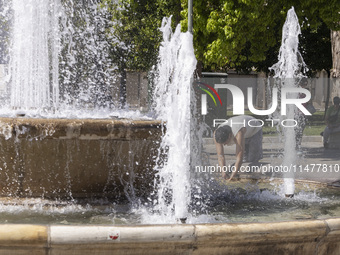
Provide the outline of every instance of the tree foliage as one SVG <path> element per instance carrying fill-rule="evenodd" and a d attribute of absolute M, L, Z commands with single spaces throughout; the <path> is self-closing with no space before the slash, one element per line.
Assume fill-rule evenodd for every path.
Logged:
<path fill-rule="evenodd" d="M 152 0 L 103 0 L 102 5 L 107 7 L 112 16 L 113 26 L 109 32 L 115 40 L 111 40 L 111 56 L 116 64 L 117 63 L 120 70 L 125 69 L 145 71 L 150 69 L 152 65 L 156 64 L 158 54 L 158 50 L 161 40 L 161 34 L 159 28 L 161 26 L 162 18 L 166 16 L 174 15 L 174 21 L 179 23 L 180 13 L 180 1 Z"/>
<path fill-rule="evenodd" d="M 306 29 L 302 30 L 302 35 L 300 39 L 300 51 L 303 57 L 305 62 L 308 66 L 310 70 L 309 71 L 311 74 L 314 71 L 319 71 L 323 69 L 329 72 L 332 68 L 332 58 L 331 45 L 330 30 L 323 21 L 320 25 L 315 28 L 308 26 Z"/>
<path fill-rule="evenodd" d="M 109 56 L 110 47 L 107 41 L 107 36 L 105 28 L 109 26 L 107 13 L 98 7 L 100 0 L 73 1 L 61 0 L 64 13 L 59 19 L 60 25 L 60 35 L 61 53 L 59 57 L 60 77 L 60 88 L 62 99 L 70 104 L 91 105 L 100 107 L 105 106 L 110 106 L 111 102 L 110 93 L 110 87 L 114 80 L 113 71 L 114 73 L 114 66 Z"/>
<path fill-rule="evenodd" d="M 210 1 L 196 0 L 194 4 L 194 40 L 197 58 L 204 64 L 204 68 L 209 70 L 224 70 L 230 68 L 245 71 L 249 71 L 253 68 L 259 71 L 261 70 L 268 71 L 268 67 L 277 61 L 276 57 L 278 52 L 281 41 L 281 30 L 286 17 L 287 12 L 293 5 L 300 20 L 304 36 L 308 37 L 309 32 L 314 33 L 316 36 L 312 38 L 323 41 L 325 37 L 320 37 L 318 33 L 327 29 L 338 29 L 339 11 L 340 6 L 336 0 L 326 1 L 325 0 L 299 1 L 247 0 L 208 0 Z M 309 54 L 312 50 L 307 40 L 304 46 L 304 52 Z M 187 22 L 187 13 L 183 11 L 183 23 Z M 182 0 L 182 4 L 186 7 L 186 0 Z"/>
<path fill-rule="evenodd" d="M 194 45 L 196 57 L 206 71 L 225 71 L 230 68 L 247 72 L 254 70 L 268 72 L 268 67 L 277 62 L 277 57 L 281 41 L 281 31 L 288 11 L 293 5 L 299 18 L 302 29 L 302 33 L 300 47 L 304 58 L 311 70 L 329 69 L 331 64 L 330 47 L 330 29 L 339 29 L 339 10 L 340 6 L 337 0 L 304 0 L 300 1 L 260 0 L 195 0 L 193 9 Z M 111 32 L 116 39 L 111 42 L 112 50 L 111 55 L 114 62 L 118 63 L 119 69 L 129 69 L 147 71 L 157 60 L 158 50 L 161 39 L 159 28 L 163 17 L 173 15 L 175 23 L 181 22 L 183 31 L 187 31 L 187 0 L 102 0 L 102 3 L 108 6 L 114 24 Z"/>

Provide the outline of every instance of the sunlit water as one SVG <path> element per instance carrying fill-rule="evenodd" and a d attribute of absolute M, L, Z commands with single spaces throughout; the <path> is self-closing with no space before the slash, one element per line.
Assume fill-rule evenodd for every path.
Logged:
<path fill-rule="evenodd" d="M 291 199 L 286 199 L 281 191 L 281 187 L 270 184 L 249 184 L 243 183 L 239 184 L 235 183 L 233 187 L 227 188 L 222 184 L 216 183 L 214 191 L 215 195 L 209 202 L 209 208 L 197 214 L 192 214 L 188 215 L 187 223 L 197 224 L 200 223 L 229 223 L 252 222 L 267 222 L 297 220 L 320 219 L 332 217 L 340 217 L 340 197 L 339 190 L 335 189 L 322 189 L 311 187 L 307 185 L 297 185 L 295 197 Z M 69 225 L 84 224 L 115 224 L 120 225 L 143 224 L 164 224 L 161 218 L 156 215 L 149 214 L 147 206 L 142 209 L 132 208 L 130 204 L 126 203 L 116 204 L 106 200 L 87 201 L 75 200 L 69 203 L 60 201 L 49 201 L 45 199 L 12 199 L 10 200 L 1 200 L 0 205 L 0 223 L 55 224 Z M 170 221 L 165 223 L 170 224 L 174 222 Z"/>
<path fill-rule="evenodd" d="M 115 83 L 118 79 L 116 65 L 110 61 L 110 43 L 117 41 L 105 29 L 111 25 L 109 12 L 105 8 L 100 8 L 96 0 L 82 1 L 36 0 L 11 0 L 1 2 L 0 18 L 7 23 L 8 36 L 3 38 L 1 43 L 7 53 L 5 59 L 8 69 L 8 73 L 5 79 L 7 86 L 0 97 L 1 117 L 15 117 L 19 114 L 34 118 L 132 118 L 136 119 L 153 117 L 150 114 L 142 113 L 138 110 L 119 110 L 119 98 Z"/>
<path fill-rule="evenodd" d="M 161 30 L 163 34 L 163 41 L 160 48 L 157 79 L 156 80 L 154 98 L 157 117 L 166 123 L 166 131 L 163 136 L 161 144 L 160 152 L 166 152 L 167 156 L 165 161 L 164 156 L 160 155 L 156 162 L 157 178 L 158 181 L 156 187 L 157 193 L 154 198 L 154 211 L 159 213 L 161 219 L 168 221 L 172 221 L 176 219 L 188 217 L 188 207 L 190 203 L 191 192 L 190 169 L 191 154 L 192 114 L 191 103 L 196 102 L 191 98 L 193 87 L 192 89 L 193 76 L 196 66 L 196 60 L 193 47 L 193 37 L 191 33 L 182 33 L 180 24 L 173 33 L 171 27 L 171 19 L 164 18 L 162 24 Z"/>
<path fill-rule="evenodd" d="M 299 36 L 301 33 L 299 22 L 293 7 L 287 12 L 287 17 L 282 30 L 282 43 L 280 49 L 277 63 L 270 68 L 275 73 L 274 78 L 276 78 L 279 83 L 277 86 L 281 89 L 282 88 L 290 89 L 298 87 L 298 82 L 303 76 L 303 72 L 305 68 L 305 64 L 298 49 L 299 40 Z M 284 152 L 283 165 L 288 167 L 295 164 L 297 159 L 295 134 L 295 128 L 283 128 L 284 138 Z M 289 172 L 285 174 L 285 184 L 284 186 L 285 194 L 290 195 L 294 194 L 294 172 Z M 295 119 L 296 109 L 294 105 L 287 105 L 287 113 L 285 116 L 279 115 L 278 119 Z M 291 99 L 298 98 L 298 93 L 294 93 L 288 97 Z"/>
<path fill-rule="evenodd" d="M 116 204 L 111 201 L 51 201 L 44 199 L 22 199 L 16 198 L 2 199 L 0 203 L 0 223 L 37 223 L 74 224 L 125 224 L 176 223 L 178 218 L 188 218 L 187 223 L 238 222 L 262 222 L 282 220 L 315 219 L 326 217 L 340 216 L 340 196 L 338 191 L 328 190 L 325 195 L 324 190 L 296 191 L 294 199 L 284 199 L 280 186 L 271 185 L 263 187 L 255 185 L 226 186 L 214 181 L 209 182 L 209 188 L 193 187 L 190 166 L 192 144 L 190 144 L 192 127 L 191 113 L 192 77 L 196 65 L 191 34 L 180 32 L 179 26 L 173 34 L 170 28 L 171 21 L 165 20 L 162 27 L 164 40 L 160 50 L 159 77 L 157 81 L 155 104 L 157 117 L 167 123 L 167 130 L 163 139 L 160 154 L 166 150 L 168 155 L 165 163 L 159 157 L 157 168 L 156 192 L 147 199 L 135 204 Z M 30 0 L 25 1 L 13 0 L 8 2 L 0 17 L 9 17 L 12 9 L 14 15 L 11 42 L 11 53 L 9 58 L 10 76 L 6 78 L 12 86 L 8 93 L 8 99 L 2 105 L 1 116 L 14 116 L 19 112 L 24 112 L 27 117 L 66 118 L 149 118 L 154 117 L 137 111 L 117 110 L 115 106 L 111 107 L 107 94 L 115 78 L 114 69 L 107 56 L 108 45 L 104 38 L 92 39 L 96 37 L 96 28 L 101 27 L 107 20 L 92 1 L 87 1 L 87 8 L 78 8 L 76 1 L 64 1 L 64 6 L 60 1 Z M 278 64 L 274 66 L 277 78 L 291 78 L 301 75 L 296 73 L 301 69 L 297 56 L 298 35 L 300 29 L 293 9 L 288 12 Z M 285 148 L 285 162 L 295 163 L 294 138 L 287 138 Z M 81 28 L 74 26 L 72 13 L 75 7 L 78 17 L 94 25 Z M 288 109 L 288 118 L 294 118 L 293 111 Z M 289 183 L 291 191 L 285 191 L 294 193 L 294 183 Z M 87 56 L 81 62 L 77 60 L 80 56 Z M 296 86 L 295 83 L 286 83 L 285 86 Z M 287 133 L 286 137 L 292 137 L 292 133 Z M 71 87 L 77 82 L 78 88 Z M 101 65 L 88 64 L 96 62 Z"/>

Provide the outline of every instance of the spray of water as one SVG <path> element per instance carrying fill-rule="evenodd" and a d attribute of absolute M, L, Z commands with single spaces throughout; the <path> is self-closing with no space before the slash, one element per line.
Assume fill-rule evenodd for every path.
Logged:
<path fill-rule="evenodd" d="M 12 41 L 10 65 L 11 75 L 11 96 L 10 105 L 14 108 L 28 109 L 35 108 L 50 108 L 57 105 L 59 100 L 58 71 L 59 35 L 59 29 L 56 22 L 58 9 L 61 7 L 59 1 L 52 2 L 50 1 L 36 1 L 32 0 L 26 1 L 17 1 L 13 0 L 12 7 L 14 15 L 13 20 Z"/>
<path fill-rule="evenodd" d="M 138 112 L 118 110 L 119 103 L 115 98 L 116 67 L 112 62 L 110 56 L 110 42 L 117 40 L 108 32 L 112 25 L 109 12 L 104 5 L 99 5 L 100 0 L 78 1 L 50 0 L 0 0 L 0 11 L 1 27 L 5 33 L 0 34 L 0 56 L 8 70 L 6 96 L 2 90 L 0 98 L 1 116 L 13 117 L 19 112 L 25 113 L 27 117 L 78 118 L 106 118 L 110 116 L 139 118 L 144 116 Z"/>
<path fill-rule="evenodd" d="M 186 218 L 188 215 L 188 206 L 190 202 L 190 154 L 191 146 L 190 142 L 191 130 L 191 97 L 193 92 L 192 83 L 192 79 L 196 64 L 196 59 L 194 54 L 192 33 L 180 33 L 181 28 L 179 24 L 173 34 L 171 28 L 171 18 L 164 18 L 162 24 L 163 40 L 160 50 L 158 70 L 158 77 L 156 82 L 155 95 L 155 107 L 158 117 L 163 120 L 166 126 L 166 131 L 161 143 L 161 150 L 166 151 L 167 156 L 166 160 L 162 159 L 158 159 L 157 169 L 159 182 L 158 185 L 157 203 L 156 210 L 160 212 L 168 222 L 172 219 Z"/>
<path fill-rule="evenodd" d="M 305 64 L 298 49 L 299 40 L 298 37 L 301 33 L 299 22 L 293 7 L 287 12 L 287 17 L 282 30 L 282 42 L 278 58 L 278 62 L 270 68 L 275 73 L 274 78 L 276 78 L 279 89 L 284 88 L 292 88 L 297 87 L 300 79 L 304 77 L 303 72 L 305 68 Z M 296 147 L 295 130 L 292 128 L 283 128 L 284 136 L 284 154 L 283 165 L 288 167 L 296 163 Z M 294 174 L 292 171 L 285 174 L 284 178 L 285 182 L 285 194 L 290 195 L 294 194 Z M 295 119 L 296 115 L 296 108 L 292 105 L 287 105 L 287 116 L 280 116 L 280 119 Z M 289 96 L 293 99 L 299 97 L 296 93 Z"/>

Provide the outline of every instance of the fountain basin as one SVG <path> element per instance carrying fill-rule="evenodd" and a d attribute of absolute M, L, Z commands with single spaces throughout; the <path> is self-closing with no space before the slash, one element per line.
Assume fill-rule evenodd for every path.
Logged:
<path fill-rule="evenodd" d="M 44 119 L 22 118 L 0 118 L 0 147 L 1 159 L 0 166 L 0 196 L 59 198 L 100 197 L 114 198 L 118 200 L 130 195 L 143 196 L 149 192 L 151 188 L 150 184 L 154 178 L 153 163 L 161 136 L 160 121 L 150 120 L 134 120 L 124 119 L 120 120 L 102 119 Z"/>
<path fill-rule="evenodd" d="M 334 255 L 339 254 L 340 246 L 339 240 L 340 236 L 340 218 L 334 219 L 270 223 L 226 224 L 165 225 L 121 226 L 69 226 L 47 225 L 0 225 L 0 253 L 5 254 L 61 254 L 113 254 L 170 254 L 293 254 L 321 254 Z"/>
<path fill-rule="evenodd" d="M 217 254 L 298 254 L 326 254 L 337 255 L 340 249 L 340 218 L 327 215 L 316 219 L 286 220 L 283 210 L 281 220 L 274 217 L 274 221 L 269 216 L 267 222 L 251 222 L 253 218 L 243 218 L 246 222 L 194 224 L 167 224 L 149 225 L 132 223 L 133 219 L 127 225 L 123 225 L 115 220 L 117 212 L 117 208 L 108 216 L 114 224 L 99 222 L 85 224 L 80 220 L 87 215 L 72 212 L 80 221 L 75 223 L 70 220 L 48 222 L 39 216 L 22 214 L 19 224 L 0 224 L 0 254 L 103 254 Z M 338 191 L 337 187 L 330 187 L 326 184 L 307 181 L 299 181 L 303 187 L 329 189 L 330 200 Z M 0 207 L 3 211 L 9 202 L 16 206 L 24 202 L 19 198 L 15 201 L 11 198 Z M 258 205 L 258 209 L 246 213 L 247 215 L 255 213 L 264 206 L 260 199 L 254 202 Z M 238 185 L 245 186 L 245 181 L 258 182 L 258 180 L 244 180 L 239 183 L 235 183 L 234 191 Z M 293 198 L 281 198 L 288 203 L 299 198 L 298 194 Z M 252 200 L 266 190 L 264 190 L 249 199 Z M 9 215 L 4 222 L 12 222 Z M 259 184 L 267 185 L 266 180 L 262 180 Z M 128 208 L 122 217 L 128 217 Z M 14 212 L 20 211 L 20 207 L 15 207 Z M 329 202 L 337 203 L 336 197 Z M 270 204 L 274 207 L 276 203 L 271 200 Z M 247 206 L 241 200 L 240 205 Z M 61 216 L 56 215 L 52 218 L 56 219 Z M 327 211 L 329 204 L 323 209 Z M 34 219 L 28 221 L 29 216 Z M 29 224 L 22 224 L 22 222 L 29 222 Z M 287 211 L 293 212 L 288 207 Z M 54 214 L 54 209 L 49 213 Z M 222 201 L 220 196 L 217 200 Z M 303 202 L 302 207 L 306 206 Z"/>

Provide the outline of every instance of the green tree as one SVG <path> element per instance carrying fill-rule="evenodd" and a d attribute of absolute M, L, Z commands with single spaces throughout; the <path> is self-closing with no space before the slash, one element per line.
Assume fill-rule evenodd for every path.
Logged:
<path fill-rule="evenodd" d="M 309 69 L 309 76 L 313 76 L 314 71 L 320 71 L 323 69 L 329 73 L 332 68 L 332 60 L 331 45 L 330 30 L 323 21 L 320 25 L 315 28 L 313 28 L 310 26 L 302 30 L 302 35 L 300 39 L 299 49 L 301 53 L 306 64 L 308 64 Z"/>
<path fill-rule="evenodd" d="M 162 0 L 120 0 L 116 1 L 112 0 L 102 0 L 102 7 L 107 8 L 111 15 L 113 24 L 107 33 L 111 39 L 111 57 L 113 62 L 117 64 L 121 77 L 120 96 L 121 106 L 124 107 L 126 95 L 126 70 L 143 71 L 149 71 L 151 67 L 157 63 L 158 50 L 161 40 L 161 35 L 160 28 L 163 17 L 173 15 L 173 23 L 179 23 L 181 9 L 180 2 L 174 0 L 170 1 Z"/>
<path fill-rule="evenodd" d="M 219 8 L 220 8 L 220 0 L 211 0 L 207 1 L 203 0 L 194 0 L 193 3 L 193 21 L 194 41 L 194 45 L 195 53 L 198 63 L 198 69 L 199 73 L 202 69 L 202 68 L 208 71 L 210 66 L 217 70 L 216 64 L 207 64 L 205 54 L 208 45 L 212 42 L 218 38 L 218 34 L 212 31 L 207 31 L 207 25 L 210 15 L 210 13 Z M 187 31 L 188 17 L 188 0 L 181 0 L 182 6 L 182 19 L 181 21 L 182 31 Z"/>
<path fill-rule="evenodd" d="M 212 0 L 206 1 L 200 0 L 194 2 L 194 40 L 197 58 L 204 64 L 204 68 L 209 70 L 225 70 L 229 68 L 245 71 L 249 71 L 253 68 L 259 71 L 263 70 L 268 72 L 268 67 L 277 61 L 276 57 L 278 52 L 281 41 L 281 30 L 286 17 L 287 11 L 294 6 L 304 33 L 309 30 L 318 33 L 323 23 L 329 29 L 337 29 L 339 18 L 339 6 L 337 0 L 326 1 L 315 0 L 309 1 L 305 0 L 300 2 L 292 1 L 250 0 Z M 183 10 L 183 23 L 186 23 L 186 12 Z M 182 4 L 186 9 L 186 1 L 182 0 Z M 308 42 L 303 48 L 309 48 Z M 317 35 L 315 38 L 322 38 Z"/>
<path fill-rule="evenodd" d="M 76 105 L 80 107 L 89 106 L 101 107 L 106 106 L 113 106 L 113 101 L 110 95 L 110 88 L 114 80 L 114 72 L 111 61 L 108 57 L 108 53 L 110 48 L 107 40 L 105 27 L 108 27 L 108 19 L 106 12 L 98 7 L 100 0 L 74 1 L 62 0 L 61 2 L 64 15 L 61 15 L 59 20 L 60 28 L 60 36 L 61 53 L 59 57 L 60 83 L 61 100 L 70 104 Z"/>

